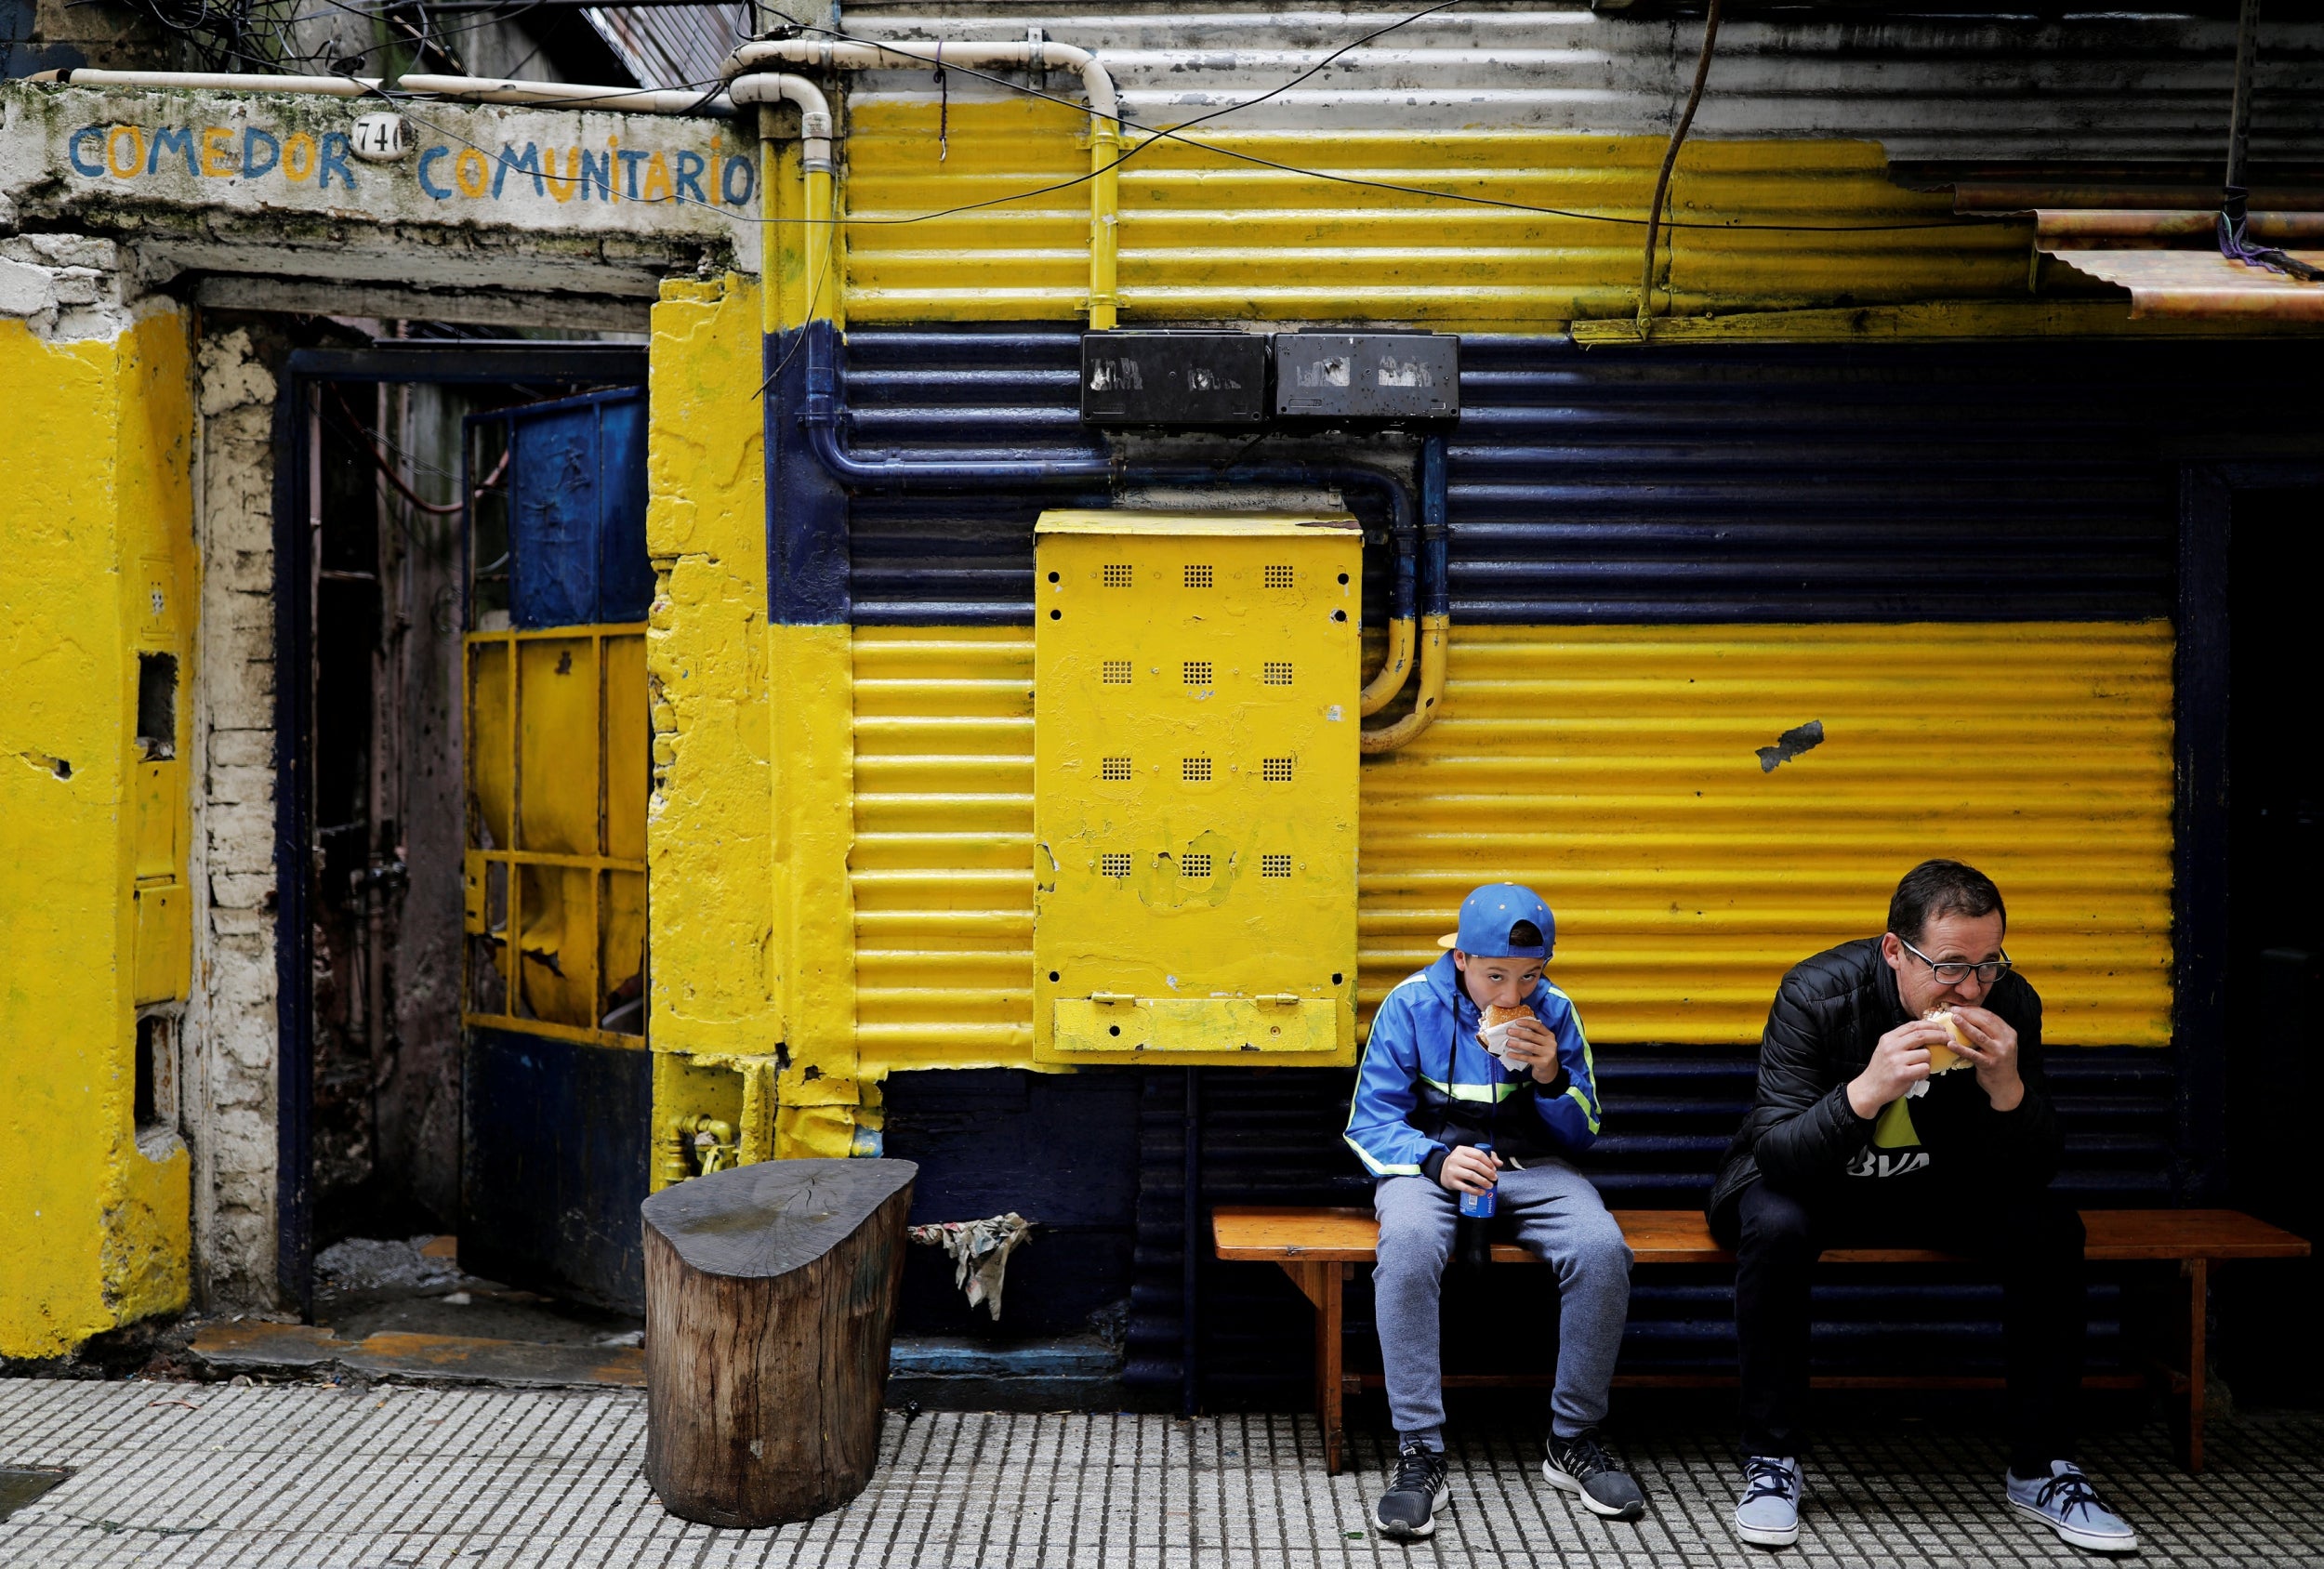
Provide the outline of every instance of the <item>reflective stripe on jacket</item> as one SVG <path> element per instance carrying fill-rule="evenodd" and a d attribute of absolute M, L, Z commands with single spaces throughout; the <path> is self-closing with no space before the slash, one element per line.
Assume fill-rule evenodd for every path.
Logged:
<path fill-rule="evenodd" d="M 1562 1093 L 1546 1095 L 1528 1071 L 1505 1069 L 1476 1039 L 1480 1013 L 1462 987 L 1450 953 L 1393 989 L 1372 1022 L 1344 1137 L 1373 1177 L 1424 1174 L 1433 1153 L 1489 1140 L 1504 1158 L 1579 1154 L 1598 1136 L 1602 1114 L 1591 1049 L 1574 1006 L 1566 995 L 1543 980 L 1525 1000 L 1554 1035 L 1568 1084 Z"/>

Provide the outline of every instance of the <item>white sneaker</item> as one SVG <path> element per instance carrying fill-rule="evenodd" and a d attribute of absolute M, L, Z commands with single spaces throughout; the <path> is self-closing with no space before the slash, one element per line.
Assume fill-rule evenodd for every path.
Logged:
<path fill-rule="evenodd" d="M 1765 1547 L 1787 1547 L 1797 1543 L 1800 1508 L 1803 1494 L 1803 1480 L 1796 1458 L 1753 1456 L 1746 1458 L 1744 1493 L 1733 1514 L 1737 1534 L 1745 1543 Z"/>
<path fill-rule="evenodd" d="M 2134 1530 L 2127 1522 L 2104 1506 L 2081 1470 L 2070 1461 L 2053 1461 L 2047 1476 L 2026 1482 L 2013 1473 L 2005 1475 L 2006 1497 L 2012 1508 L 2049 1526 L 2067 1544 L 2091 1551 L 2113 1553 L 2135 1551 L 2137 1545 Z"/>

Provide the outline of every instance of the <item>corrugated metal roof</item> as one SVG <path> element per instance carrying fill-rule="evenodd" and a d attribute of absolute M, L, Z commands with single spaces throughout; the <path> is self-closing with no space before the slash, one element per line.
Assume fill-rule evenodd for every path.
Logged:
<path fill-rule="evenodd" d="M 2058 21 L 2027 18 L 1856 20 L 1803 16 L 1726 22 L 1694 138 L 1840 137 L 1879 139 L 1892 159 L 1961 162 L 2070 160 L 2215 163 L 2224 157 L 2236 44 L 2232 19 L 2098 16 Z M 1667 133 L 1684 99 L 1700 36 L 1695 23 L 1571 10 L 1454 10 L 1423 20 L 1341 59 L 1297 88 L 1230 117 L 1237 129 L 1496 126 L 1621 134 Z M 866 0 L 848 7 L 847 29 L 869 38 L 999 38 L 1039 25 L 1049 37 L 1096 50 L 1120 85 L 1125 113 L 1141 125 L 1171 125 L 1280 86 L 1398 14 L 1388 8 L 1275 9 L 1214 5 L 1198 11 L 1078 12 L 1053 5 Z M 2268 19 L 2257 65 L 2251 156 L 2260 164 L 2324 157 L 2324 22 Z M 882 73 L 867 86 L 931 97 L 926 73 Z M 1070 95 L 1074 84 L 1053 75 L 1052 89 Z"/>
<path fill-rule="evenodd" d="M 752 7 L 747 5 L 723 5 L 594 7 L 586 12 L 590 22 L 620 58 L 640 86 L 652 88 L 715 87 L 720 80 L 720 66 L 733 47 L 753 29 Z"/>

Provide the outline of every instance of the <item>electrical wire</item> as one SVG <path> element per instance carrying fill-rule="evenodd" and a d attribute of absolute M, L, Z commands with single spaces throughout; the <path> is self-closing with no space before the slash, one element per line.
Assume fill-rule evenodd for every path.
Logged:
<path fill-rule="evenodd" d="M 902 218 L 847 218 L 836 221 L 869 225 L 904 224 L 958 215 L 1080 186 L 1116 168 L 1160 140 L 1171 140 L 1210 153 L 1303 178 L 1434 199 L 1584 221 L 1645 227 L 1648 218 L 1560 208 L 1352 176 L 1289 164 L 1185 136 L 1186 129 L 1248 109 L 1290 90 L 1361 46 L 1470 0 L 1445 0 L 1440 4 L 1408 15 L 1333 51 L 1308 70 L 1259 96 L 1224 106 L 1175 126 L 1154 129 L 1136 125 L 1119 113 L 1108 116 L 1123 134 L 1147 138 L 1103 167 L 1033 190 Z M 1830 225 L 1665 220 L 1660 228 L 1695 230 L 1794 232 L 1868 232 L 1944 229 L 2011 220 L 1976 216 L 1876 224 Z M 1073 100 L 990 73 L 952 63 L 945 67 L 1019 94 L 1096 115 Z M 775 11 L 799 32 L 818 33 L 835 40 L 878 46 L 878 41 L 798 20 Z"/>
<path fill-rule="evenodd" d="M 1000 196 L 902 217 L 845 216 L 781 218 L 738 215 L 705 199 L 674 193 L 660 197 L 628 196 L 631 201 L 702 207 L 731 223 L 766 228 L 795 226 L 904 227 L 1024 201 L 1083 186 L 1163 139 L 1172 140 L 1213 154 L 1306 178 L 1430 199 L 1561 218 L 1629 227 L 1729 232 L 1853 233 L 1939 231 L 2014 222 L 2005 216 L 1949 215 L 1946 218 L 1863 224 L 1668 220 L 1563 208 L 1352 176 L 1294 165 L 1183 136 L 1182 129 L 1235 113 L 1288 91 L 1357 46 L 1469 0 L 1444 0 L 1338 48 L 1314 66 L 1256 98 L 1223 106 L 1176 127 L 1146 131 L 1117 113 L 1109 117 L 1125 134 L 1143 134 L 1146 139 L 1128 148 L 1110 164 L 1050 184 Z M 415 98 L 373 85 L 367 92 L 446 139 L 495 158 L 497 152 L 410 110 Z M 988 73 L 949 62 L 946 67 L 1024 96 L 1094 113 L 1067 99 Z M 792 20 L 793 27 L 843 41 L 878 46 L 878 41 Z M 676 88 L 712 87 L 706 81 L 675 84 Z M 649 89 L 622 89 L 605 96 L 609 99 Z M 325 0 L 350 9 L 343 0 Z M 595 100 L 570 100 L 564 107 Z"/>
<path fill-rule="evenodd" d="M 802 327 L 782 359 L 762 381 L 754 395 L 754 401 L 761 399 L 786 368 L 806 340 L 805 323 L 813 320 L 815 308 L 824 285 L 832 270 L 838 247 L 836 233 L 825 248 L 825 265 L 811 290 L 802 319 Z"/>
<path fill-rule="evenodd" d="M 1652 283 L 1663 206 L 1675 164 L 1701 101 L 1712 59 L 1720 22 L 1722 0 L 1709 0 L 1697 66 L 1684 108 L 1671 133 L 1660 167 L 1649 208 L 1636 319 L 1642 335 L 1646 331 L 1652 311 Z"/>
<path fill-rule="evenodd" d="M 740 215 L 703 199 L 679 195 L 623 198 L 635 202 L 701 206 L 731 223 L 761 227 L 903 227 L 1020 202 L 1085 185 L 1158 140 L 1170 139 L 1231 159 L 1308 178 L 1461 204 L 1588 222 L 1644 228 L 1646 218 L 1566 209 L 1367 178 L 1305 167 L 1162 131 L 1146 132 L 1149 138 L 1103 167 L 1037 188 L 985 200 L 896 218 L 864 216 L 776 218 Z M 1844 233 L 1948 230 L 2017 221 L 2002 216 L 1958 215 L 1942 219 L 1868 224 L 1826 224 L 1665 220 L 1662 228 L 1688 231 Z M 447 140 L 495 157 L 498 152 L 411 110 L 415 97 L 374 86 L 369 93 Z M 949 61 L 945 70 L 976 76 L 1023 94 L 1087 112 L 1082 105 Z M 554 107 L 574 107 L 592 100 L 561 101 Z M 1127 132 L 1142 129 L 1112 116 Z M 621 89 L 622 95 L 647 89 Z M 680 88 L 705 85 L 687 82 Z"/>

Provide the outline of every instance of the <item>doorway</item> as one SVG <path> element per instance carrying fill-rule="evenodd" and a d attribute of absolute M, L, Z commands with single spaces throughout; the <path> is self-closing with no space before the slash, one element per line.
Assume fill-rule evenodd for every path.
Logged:
<path fill-rule="evenodd" d="M 634 442 L 602 454 L 635 525 L 617 551 L 628 620 L 640 623 L 652 586 L 642 539 L 644 350 L 642 344 L 442 336 L 294 351 L 277 413 L 276 584 L 278 774 L 279 1284 L 284 1298 L 349 1337 L 385 1328 L 520 1338 L 547 1314 L 586 1338 L 629 1322 L 620 1292 L 587 1288 L 603 1271 L 567 1271 L 571 1247 L 511 1248 L 494 1231 L 561 1211 L 526 1174 L 633 1121 L 638 1160 L 595 1149 L 593 1168 L 644 1191 L 644 1116 L 583 1085 L 554 1118 L 497 1046 L 509 1039 L 562 1050 L 546 985 L 496 984 L 510 939 L 481 900 L 490 861 L 519 880 L 513 913 L 530 934 L 550 899 L 524 916 L 523 883 L 579 878 L 591 895 L 634 865 L 613 916 L 577 895 L 559 913 L 574 932 L 610 932 L 614 956 L 588 968 L 588 1035 L 622 1035 L 625 1064 L 645 1081 L 641 1006 L 619 1018 L 595 993 L 642 986 L 644 747 L 642 637 L 627 660 L 595 600 L 575 626 L 512 621 L 510 595 L 533 566 L 570 583 L 572 552 L 604 531 L 575 508 L 592 492 L 546 456 L 563 410 L 627 408 Z M 471 764 L 477 673 L 495 649 L 572 667 L 577 635 L 594 696 L 617 664 L 638 718 L 634 787 L 614 790 L 614 818 L 638 820 L 637 844 L 525 844 L 526 815 L 491 834 Z M 606 819 L 609 748 L 601 703 L 563 715 L 551 695 L 505 713 L 496 755 L 524 735 L 562 762 L 586 746 L 587 813 L 595 828 Z M 555 980 L 567 944 L 532 943 Z M 429 1302 L 485 1310 L 429 1321 Z M 479 1000 L 498 1027 L 480 1047 Z M 495 1091 L 479 1101 L 479 1063 Z"/>

